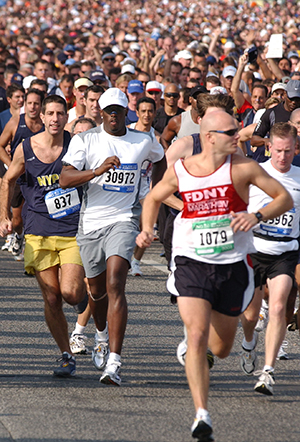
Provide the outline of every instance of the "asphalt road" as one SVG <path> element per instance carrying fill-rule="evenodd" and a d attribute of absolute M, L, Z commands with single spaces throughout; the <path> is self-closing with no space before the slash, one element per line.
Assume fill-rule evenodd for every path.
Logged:
<path fill-rule="evenodd" d="M 128 277 L 127 290 L 129 317 L 122 357 L 121 388 L 99 384 L 100 373 L 93 367 L 90 354 L 77 357 L 77 377 L 69 379 L 56 379 L 52 375 L 59 352 L 46 327 L 43 316 L 43 302 L 35 279 L 24 276 L 22 263 L 15 262 L 8 252 L 0 252 L 0 442 L 17 441 L 21 442 L 88 441 L 115 442 L 191 442 L 190 429 L 195 414 L 183 368 L 176 360 L 176 348 L 182 337 L 182 327 L 177 308 L 171 305 L 165 288 L 166 272 L 164 259 L 159 256 L 162 247 L 157 243 L 145 254 L 143 267 L 144 277 Z M 244 376 L 239 367 L 239 358 L 241 338 L 241 328 L 239 328 L 235 344 L 231 354 L 226 360 L 217 360 L 211 374 L 209 409 L 212 418 L 216 442 L 300 442 L 300 395 L 299 332 L 287 332 L 289 361 L 278 361 L 276 368 L 276 381 L 274 397 L 266 397 L 252 391 L 256 379 Z M 66 305 L 65 310 L 71 332 L 76 320 L 73 309 Z M 94 327 L 91 321 L 88 327 L 88 345 L 91 350 L 93 343 Z M 258 346 L 261 369 L 263 364 L 263 332 Z"/>

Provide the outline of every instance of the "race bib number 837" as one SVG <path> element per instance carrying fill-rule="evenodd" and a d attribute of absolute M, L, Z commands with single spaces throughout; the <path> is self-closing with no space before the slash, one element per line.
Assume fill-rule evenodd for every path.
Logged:
<path fill-rule="evenodd" d="M 54 190 L 47 193 L 45 197 L 45 201 L 50 217 L 54 219 L 61 218 L 76 212 L 80 210 L 80 201 L 77 189 L 75 188 L 63 189 L 59 188 Z"/>

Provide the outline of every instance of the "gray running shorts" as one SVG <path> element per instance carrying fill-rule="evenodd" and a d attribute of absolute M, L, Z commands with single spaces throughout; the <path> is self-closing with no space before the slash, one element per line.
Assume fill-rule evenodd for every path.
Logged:
<path fill-rule="evenodd" d="M 78 233 L 76 237 L 80 249 L 80 253 L 87 278 L 93 278 L 103 273 L 106 269 L 106 262 L 109 257 L 117 255 L 127 260 L 129 264 L 129 268 L 135 244 L 135 239 L 139 232 L 139 225 L 134 221 L 125 221 L 113 224 L 87 234 Z"/>

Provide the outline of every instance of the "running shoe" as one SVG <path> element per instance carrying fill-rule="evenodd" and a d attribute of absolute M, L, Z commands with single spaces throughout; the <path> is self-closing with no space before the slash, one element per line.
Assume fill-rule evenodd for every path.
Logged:
<path fill-rule="evenodd" d="M 143 273 L 140 268 L 140 263 L 136 261 L 132 261 L 131 264 L 131 275 L 134 276 L 143 276 Z"/>
<path fill-rule="evenodd" d="M 116 386 L 120 386 L 121 384 L 121 379 L 119 374 L 121 366 L 121 362 L 117 362 L 115 361 L 111 362 L 109 360 L 102 375 L 100 379 L 100 382 L 104 384 L 111 384 Z"/>
<path fill-rule="evenodd" d="M 23 241 L 23 244 L 21 252 L 18 254 L 13 256 L 15 261 L 24 261 L 24 257 L 25 245 L 25 241 Z"/>
<path fill-rule="evenodd" d="M 67 352 L 63 352 L 62 357 L 57 360 L 57 362 L 61 362 L 60 366 L 53 371 L 54 375 L 58 377 L 67 377 L 74 376 L 76 372 L 76 361 L 74 356 L 72 356 Z"/>
<path fill-rule="evenodd" d="M 298 330 L 298 309 L 294 314 L 292 319 L 290 323 L 288 324 L 287 329 L 289 331 L 293 331 Z"/>
<path fill-rule="evenodd" d="M 193 438 L 197 438 L 198 442 L 210 442 L 214 441 L 212 434 L 213 431 L 212 428 L 211 420 L 209 416 L 205 416 L 207 417 L 200 417 L 198 418 L 196 417 L 193 424 L 191 428 L 192 436 Z"/>
<path fill-rule="evenodd" d="M 253 374 L 257 367 L 258 363 L 258 358 L 255 350 L 258 340 L 258 334 L 255 330 L 254 334 L 255 340 L 255 344 L 253 350 L 249 350 L 245 349 L 242 345 L 242 351 L 240 361 L 240 365 L 244 373 L 249 376 L 253 375 Z"/>
<path fill-rule="evenodd" d="M 259 318 L 255 327 L 255 329 L 257 332 L 261 332 L 262 331 L 267 327 L 269 315 L 268 309 L 262 306 L 260 309 Z"/>
<path fill-rule="evenodd" d="M 185 338 L 184 340 L 180 342 L 177 348 L 177 358 L 179 362 L 182 366 L 185 366 L 185 360 L 187 349 L 187 342 Z"/>
<path fill-rule="evenodd" d="M 179 362 L 182 366 L 185 366 L 185 360 L 187 349 L 187 342 L 185 338 L 182 342 L 180 342 L 177 348 L 177 358 Z M 210 349 L 207 349 L 207 359 L 209 367 L 210 370 L 214 365 L 214 356 Z"/>
<path fill-rule="evenodd" d="M 155 241 L 159 240 L 159 233 L 157 224 L 155 224 L 153 230 L 153 240 Z"/>
<path fill-rule="evenodd" d="M 289 357 L 287 353 L 287 352 L 283 349 L 288 347 L 288 341 L 286 340 L 284 340 L 281 345 L 278 352 L 276 360 L 289 360 Z"/>
<path fill-rule="evenodd" d="M 16 256 L 21 254 L 22 252 L 23 244 L 24 240 L 24 236 L 23 235 L 19 236 L 16 232 L 13 239 L 12 248 L 12 255 Z"/>
<path fill-rule="evenodd" d="M 87 354 L 88 352 L 88 350 L 85 344 L 87 339 L 88 338 L 84 335 L 82 334 L 74 334 L 74 331 L 71 335 L 69 342 L 70 346 L 70 348 L 73 354 Z"/>
<path fill-rule="evenodd" d="M 98 370 L 100 370 L 104 368 L 107 362 L 109 354 L 109 349 L 108 334 L 106 339 L 104 340 L 100 340 L 97 331 L 95 334 L 95 345 L 93 350 L 92 351 L 92 360 L 95 366 Z"/>
<path fill-rule="evenodd" d="M 259 376 L 259 379 L 254 388 L 255 391 L 266 395 L 273 395 L 273 386 L 275 383 L 274 372 L 272 371 L 258 371 L 253 374 Z"/>
<path fill-rule="evenodd" d="M 14 237 L 14 234 L 10 234 L 8 235 L 7 236 L 5 242 L 1 249 L 3 251 L 10 251 L 11 253 L 12 249 L 12 245 Z"/>

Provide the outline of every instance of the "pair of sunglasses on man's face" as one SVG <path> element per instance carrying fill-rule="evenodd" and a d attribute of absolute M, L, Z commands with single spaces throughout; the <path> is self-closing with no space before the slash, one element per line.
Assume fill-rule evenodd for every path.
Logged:
<path fill-rule="evenodd" d="M 236 128 L 234 129 L 230 129 L 225 131 L 217 130 L 210 130 L 209 132 L 224 134 L 231 137 L 235 135 L 238 131 L 238 129 Z"/>
<path fill-rule="evenodd" d="M 164 96 L 168 98 L 177 98 L 179 97 L 179 93 L 165 93 Z"/>

